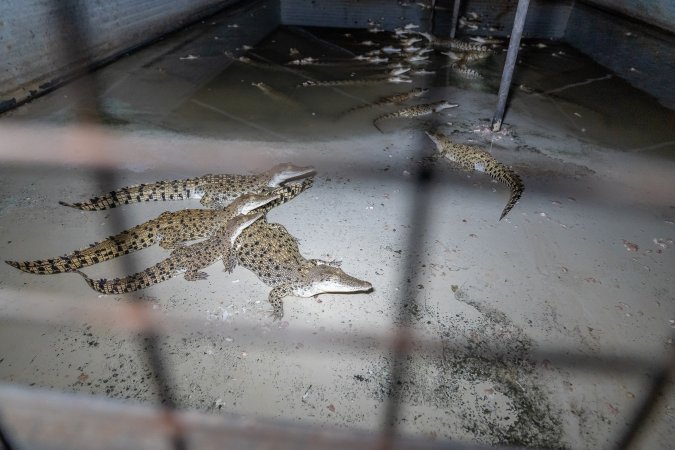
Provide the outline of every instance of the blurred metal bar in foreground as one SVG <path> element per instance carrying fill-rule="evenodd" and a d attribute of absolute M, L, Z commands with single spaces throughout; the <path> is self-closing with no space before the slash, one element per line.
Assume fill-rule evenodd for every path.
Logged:
<path fill-rule="evenodd" d="M 130 448 L 140 450 L 153 449 L 166 449 L 167 437 L 172 432 L 164 417 L 165 411 L 159 408 L 103 399 L 0 384 L 0 413 L 5 416 L 6 425 L 22 448 L 41 449 L 83 449 L 94 450 Z M 239 449 L 272 449 L 278 450 L 311 448 L 316 449 L 371 449 L 377 446 L 379 435 L 356 430 L 348 431 L 302 427 L 286 423 L 209 415 L 193 412 L 179 412 L 174 415 L 182 427 L 188 447 L 205 450 L 226 448 Z M 425 450 L 444 449 L 473 450 L 495 448 L 461 443 L 432 441 L 414 438 L 400 438 L 393 441 L 392 449 L 418 449 Z"/>

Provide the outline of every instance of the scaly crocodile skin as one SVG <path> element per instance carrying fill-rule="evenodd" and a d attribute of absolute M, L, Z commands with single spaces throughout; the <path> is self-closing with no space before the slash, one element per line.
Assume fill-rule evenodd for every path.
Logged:
<path fill-rule="evenodd" d="M 173 212 L 165 212 L 156 218 L 86 247 L 61 257 L 51 259 L 17 262 L 19 261 L 5 261 L 10 265 L 25 272 L 37 274 L 54 274 L 71 271 L 105 261 L 157 244 L 166 249 L 171 249 L 180 243 L 210 236 L 225 222 L 239 213 L 238 208 L 240 203 L 236 202 L 221 210 L 199 209 L 190 209 Z M 301 182 L 295 182 L 270 191 L 271 194 L 278 195 L 278 199 L 255 210 L 267 214 L 273 208 L 294 198 L 313 184 L 313 178 L 309 177 Z"/>
<path fill-rule="evenodd" d="M 439 152 L 446 158 L 459 168 L 468 172 L 478 171 L 484 172 L 505 185 L 510 189 L 510 198 L 502 212 L 499 220 L 503 219 L 518 201 L 523 193 L 524 186 L 518 174 L 497 160 L 489 153 L 475 146 L 454 143 L 446 136 L 441 133 L 427 131 L 426 133 L 431 140 L 435 143 Z"/>
<path fill-rule="evenodd" d="M 230 219 L 212 236 L 207 240 L 173 250 L 169 257 L 153 266 L 135 274 L 121 278 L 109 279 L 93 279 L 80 271 L 76 270 L 86 281 L 92 289 L 105 294 L 121 294 L 131 292 L 148 287 L 182 274 L 187 281 L 204 280 L 209 276 L 201 270 L 220 260 L 224 262 L 226 272 L 232 272 L 237 262 L 232 256 L 232 244 L 244 229 L 263 216 L 262 212 L 248 215 L 241 215 Z"/>
<path fill-rule="evenodd" d="M 278 320 L 283 317 L 283 298 L 289 296 L 309 297 L 328 292 L 338 293 L 370 291 L 373 287 L 370 283 L 355 278 L 347 274 L 339 268 L 318 260 L 307 260 L 300 253 L 296 239 L 280 224 L 270 224 L 264 218 L 242 232 L 233 245 L 233 251 L 238 263 L 255 273 L 263 282 L 272 288 L 268 298 L 273 308 L 273 317 Z"/>
<path fill-rule="evenodd" d="M 301 167 L 285 162 L 257 175 L 240 175 L 236 174 L 206 175 L 189 179 L 166 181 L 128 186 L 99 197 L 95 197 L 85 202 L 74 203 L 58 202 L 62 205 L 84 210 L 101 210 L 116 207 L 123 204 L 151 201 L 181 200 L 191 198 L 199 198 L 203 206 L 214 208 L 222 208 L 242 194 L 262 192 L 266 188 L 277 187 L 288 180 L 309 175 L 314 169 L 310 167 Z"/>

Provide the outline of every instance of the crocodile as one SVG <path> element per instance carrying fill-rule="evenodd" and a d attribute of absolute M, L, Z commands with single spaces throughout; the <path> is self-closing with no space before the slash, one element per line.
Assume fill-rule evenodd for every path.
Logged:
<path fill-rule="evenodd" d="M 244 230 L 262 217 L 262 212 L 253 214 L 236 216 L 228 221 L 212 236 L 208 239 L 188 246 L 181 246 L 172 251 L 169 257 L 149 268 L 137 273 L 122 278 L 108 279 L 92 279 L 80 270 L 74 271 L 83 277 L 93 290 L 106 294 L 122 294 L 136 291 L 170 279 L 181 274 L 189 281 L 205 280 L 209 275 L 201 270 L 222 259 L 226 271 L 231 273 L 236 265 L 236 261 L 233 257 L 232 246 L 236 239 Z M 267 196 L 269 201 L 274 198 Z"/>
<path fill-rule="evenodd" d="M 341 114 L 343 116 L 353 112 L 368 108 L 382 106 L 392 104 L 399 104 L 419 96 L 425 95 L 429 90 L 425 88 L 415 88 L 410 91 L 402 93 L 382 97 L 374 102 L 354 107 Z"/>
<path fill-rule="evenodd" d="M 268 222 L 263 218 L 242 232 L 233 244 L 233 251 L 238 263 L 256 274 L 260 280 L 272 288 L 268 296 L 273 309 L 272 315 L 276 321 L 283 317 L 283 298 L 289 296 L 310 297 L 325 293 L 339 293 L 368 292 L 372 290 L 371 283 L 356 278 L 345 273 L 342 269 L 324 261 L 313 259 L 305 259 L 300 253 L 297 241 L 282 225 Z"/>
<path fill-rule="evenodd" d="M 481 61 L 491 56 L 492 52 L 482 52 L 470 51 L 462 52 L 449 51 L 445 52 L 440 53 L 447 56 L 452 60 L 464 65 L 467 64 L 478 61 Z"/>
<path fill-rule="evenodd" d="M 182 242 L 210 237 L 224 223 L 233 217 L 251 212 L 254 208 L 244 201 L 237 200 L 222 210 L 202 209 L 188 209 L 172 212 L 165 212 L 153 219 L 84 248 L 58 258 L 20 262 L 16 261 L 6 261 L 6 263 L 24 272 L 36 274 L 54 274 L 68 272 L 102 262 L 149 247 L 157 243 L 164 249 L 172 249 Z M 313 185 L 313 178 L 309 177 L 300 182 L 291 183 L 270 191 L 277 199 L 256 208 L 256 212 L 267 213 L 273 208 L 287 202 Z"/>
<path fill-rule="evenodd" d="M 462 51 L 488 52 L 490 51 L 487 46 L 472 42 L 468 42 L 452 38 L 448 39 L 439 38 L 428 33 L 420 32 L 416 33 L 424 37 L 425 37 L 432 46 L 437 49 L 448 49 Z"/>
<path fill-rule="evenodd" d="M 381 120 L 397 118 L 413 118 L 427 115 L 444 110 L 445 109 L 459 106 L 455 104 L 451 104 L 444 100 L 426 104 L 422 104 L 409 107 L 390 113 L 379 116 L 373 121 L 373 125 L 381 132 L 382 132 L 378 125 Z"/>
<path fill-rule="evenodd" d="M 299 84 L 298 87 L 318 87 L 341 86 L 363 86 L 372 84 L 387 83 L 411 83 L 412 81 L 410 78 L 395 76 L 378 77 L 355 79 L 332 80 L 328 81 L 313 81 L 309 80 Z"/>
<path fill-rule="evenodd" d="M 468 79 L 481 79 L 484 77 L 479 72 L 475 70 L 468 67 L 460 61 L 459 62 L 453 63 L 450 67 L 453 72 L 462 77 Z"/>
<path fill-rule="evenodd" d="M 245 193 L 256 193 L 268 188 L 275 188 L 291 180 L 304 177 L 314 172 L 314 168 L 298 166 L 288 163 L 281 163 L 268 170 L 256 175 L 242 175 L 234 174 L 206 175 L 194 178 L 168 181 L 160 181 L 155 183 L 132 185 L 80 203 L 74 203 L 58 202 L 62 205 L 84 210 L 102 210 L 116 207 L 120 205 L 147 201 L 195 199 L 200 199 L 201 204 L 211 208 L 224 207 L 239 196 Z"/>
<path fill-rule="evenodd" d="M 438 151 L 460 169 L 469 172 L 477 171 L 486 173 L 498 181 L 506 185 L 510 190 L 510 197 L 499 219 L 502 220 L 514 206 L 520 198 L 524 190 L 524 186 L 520 177 L 512 170 L 494 158 L 490 153 L 475 146 L 455 143 L 442 133 L 433 131 L 426 131 L 427 136 L 435 143 Z"/>

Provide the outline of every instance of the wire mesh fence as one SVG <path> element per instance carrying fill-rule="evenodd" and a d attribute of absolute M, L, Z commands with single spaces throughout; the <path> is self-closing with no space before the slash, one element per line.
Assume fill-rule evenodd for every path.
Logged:
<path fill-rule="evenodd" d="M 490 364 L 499 365 L 511 357 L 507 349 L 497 346 L 476 347 L 469 342 L 429 338 L 415 329 L 413 312 L 421 307 L 418 253 L 425 245 L 424 232 L 409 233 L 398 284 L 403 287 L 392 301 L 398 305 L 394 325 L 388 334 L 317 334 L 296 329 L 276 338 L 276 344 L 282 347 L 310 341 L 317 347 L 340 347 L 368 355 L 374 351 L 389 352 L 391 359 L 380 433 L 339 432 L 279 423 L 217 417 L 181 411 L 172 392 L 174 384 L 166 354 L 162 353 L 161 336 L 168 334 L 187 334 L 197 331 L 207 334 L 234 336 L 249 343 L 252 348 L 269 346 L 269 338 L 261 335 L 258 327 L 239 324 L 236 329 L 205 325 L 202 319 L 188 316 L 166 316 L 147 306 L 140 295 L 134 302 L 83 304 L 77 300 L 53 293 L 6 289 L 2 293 L 2 321 L 15 324 L 48 323 L 53 326 L 77 326 L 84 322 L 96 328 L 134 333 L 141 354 L 152 371 L 151 379 L 158 394 L 156 409 L 116 404 L 99 399 L 82 399 L 9 386 L 0 386 L 0 446 L 9 450 L 16 448 L 218 448 L 224 445 L 233 448 L 481 448 L 480 446 L 443 441 L 428 441 L 401 437 L 400 419 L 403 402 L 401 390 L 412 356 L 422 354 L 477 355 Z M 19 168 L 75 166 L 93 169 L 101 191 L 124 184 L 117 178 L 118 161 L 143 163 L 133 144 L 125 147 L 124 138 L 107 133 L 98 126 L 101 119 L 100 91 L 92 74 L 83 72 L 78 83 L 77 108 L 81 124 L 54 130 L 9 125 L 4 127 L 3 164 Z M 650 386 L 638 404 L 615 448 L 630 448 L 656 409 L 665 389 L 672 382 L 675 355 L 669 354 L 659 361 L 637 355 L 589 355 L 560 348 L 545 350 L 529 349 L 528 358 L 538 364 L 547 364 L 572 370 L 606 374 L 627 373 L 648 377 Z M 432 190 L 434 186 L 451 183 L 430 164 L 422 166 L 411 182 L 415 187 L 408 204 L 409 230 L 426 230 L 434 212 Z M 78 14 L 77 1 L 67 1 L 57 17 L 63 51 L 86 59 L 87 18 Z M 323 156 L 323 165 L 348 168 L 351 177 L 397 183 L 401 178 L 386 172 L 375 172 L 336 155 Z M 210 148 L 202 152 L 195 148 L 179 167 L 172 162 L 158 162 L 156 166 L 178 171 L 189 166 L 191 172 L 218 165 L 222 161 Z M 112 233 L 133 225 L 123 214 L 111 214 L 108 224 Z M 139 268 L 133 258 L 126 258 L 124 272 L 135 273 Z M 419 141 L 414 159 L 424 160 L 424 144 Z M 38 143 L 48 140 L 55 145 L 39 150 Z"/>

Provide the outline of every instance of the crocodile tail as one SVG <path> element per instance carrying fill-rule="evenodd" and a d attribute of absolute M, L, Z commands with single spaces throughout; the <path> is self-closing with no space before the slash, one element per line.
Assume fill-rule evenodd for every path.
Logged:
<path fill-rule="evenodd" d="M 24 261 L 4 261 L 9 265 L 24 272 L 34 274 L 45 275 L 56 274 L 71 271 L 78 267 L 82 267 L 70 263 L 70 259 L 63 257 L 65 258 L 58 258 L 42 260 Z"/>
<path fill-rule="evenodd" d="M 499 220 L 503 219 L 515 205 L 521 197 L 524 190 L 524 185 L 519 175 L 504 166 L 504 171 L 501 177 L 497 178 L 510 188 L 510 196 L 508 201 L 500 216 Z"/>
<path fill-rule="evenodd" d="M 153 266 L 135 274 L 120 278 L 110 279 L 103 278 L 99 279 L 92 279 L 78 269 L 74 271 L 82 276 L 92 289 L 104 294 L 121 294 L 133 292 L 167 280 L 177 275 L 176 266 L 171 258 L 168 258 L 163 261 Z"/>
<path fill-rule="evenodd" d="M 181 200 L 189 198 L 191 192 L 199 182 L 200 178 L 182 180 L 162 181 L 156 183 L 133 185 L 116 190 L 102 196 L 94 197 L 84 202 L 70 203 L 60 201 L 59 204 L 78 209 L 90 211 L 114 208 L 120 205 L 140 202 L 153 201 Z"/>
<path fill-rule="evenodd" d="M 113 259 L 118 257 L 153 245 L 157 239 L 153 231 L 156 220 L 152 220 L 143 224 L 124 231 L 120 233 L 64 256 L 55 258 L 20 262 L 14 261 L 5 261 L 10 265 L 24 272 L 44 275 L 71 272 L 77 269 Z"/>

